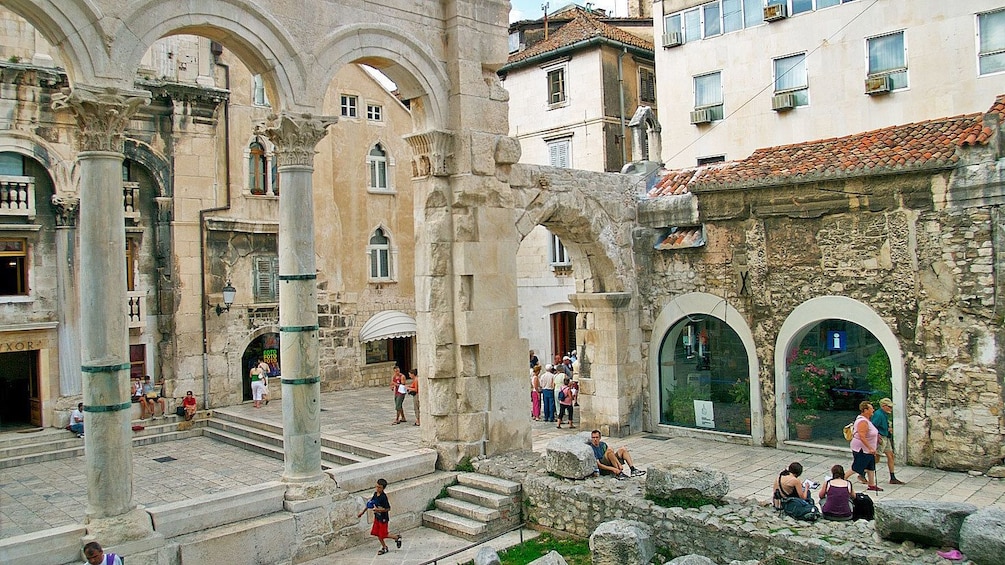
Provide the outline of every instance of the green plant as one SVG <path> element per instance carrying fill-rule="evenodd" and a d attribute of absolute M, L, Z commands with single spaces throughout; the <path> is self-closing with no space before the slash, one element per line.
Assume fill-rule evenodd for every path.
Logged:
<path fill-rule="evenodd" d="M 648 494 L 644 497 L 657 505 L 668 508 L 686 508 L 695 509 L 706 505 L 721 506 L 725 503 L 717 499 L 705 496 L 696 491 L 679 491 L 668 497 L 661 497 Z"/>
<path fill-rule="evenodd" d="M 475 470 L 471 461 L 470 457 L 465 456 L 458 462 L 454 469 L 455 471 L 464 472 L 474 472 Z"/>
<path fill-rule="evenodd" d="M 693 400 L 697 398 L 697 390 L 693 385 L 677 386 L 672 393 L 671 407 L 674 423 L 694 425 L 695 421 L 694 405 Z"/>
<path fill-rule="evenodd" d="M 435 501 L 441 499 L 449 497 L 449 492 L 448 494 L 447 485 L 441 488 L 440 493 L 433 499 L 428 503 L 426 511 L 436 510 L 436 506 Z"/>
<path fill-rule="evenodd" d="M 553 550 L 561 554 L 569 565 L 591 565 L 592 561 L 588 539 L 573 537 L 561 537 L 544 532 L 536 537 L 497 553 L 502 565 L 523 565 L 540 558 Z"/>
<path fill-rule="evenodd" d="M 836 364 L 827 356 L 818 355 L 815 351 L 808 349 L 792 351 L 789 356 L 788 367 L 792 410 L 825 410 L 831 407 L 830 389 L 835 385 L 840 377 L 834 371 Z"/>
<path fill-rule="evenodd" d="M 750 392 L 750 387 L 749 383 L 742 380 L 738 381 L 731 387 L 730 392 L 734 403 L 742 405 L 749 406 L 751 397 Z"/>
<path fill-rule="evenodd" d="M 892 384 L 891 379 L 892 371 L 890 361 L 884 349 L 881 348 L 868 358 L 866 378 L 871 390 L 871 396 L 875 402 L 882 398 L 892 396 Z"/>
<path fill-rule="evenodd" d="M 789 418 L 792 423 L 812 426 L 821 418 L 814 410 L 794 409 L 789 411 Z"/>
<path fill-rule="evenodd" d="M 22 58 L 16 55 L 13 55 L 8 58 L 8 62 L 11 63 L 20 63 L 21 59 Z"/>

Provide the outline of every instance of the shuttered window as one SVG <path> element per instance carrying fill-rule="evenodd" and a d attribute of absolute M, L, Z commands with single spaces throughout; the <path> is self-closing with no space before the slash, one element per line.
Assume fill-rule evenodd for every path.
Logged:
<path fill-rule="evenodd" d="M 254 285 L 254 297 L 256 303 L 271 303 L 278 302 L 278 273 L 279 269 L 277 256 L 259 256 L 254 258 L 254 271 L 253 275 Z"/>
<path fill-rule="evenodd" d="M 549 160 L 550 165 L 554 167 L 567 168 L 571 167 L 571 139 L 562 139 L 548 142 Z"/>

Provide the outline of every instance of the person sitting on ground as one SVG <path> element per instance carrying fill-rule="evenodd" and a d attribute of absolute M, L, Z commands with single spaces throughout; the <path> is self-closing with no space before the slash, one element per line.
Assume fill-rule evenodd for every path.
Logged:
<path fill-rule="evenodd" d="M 86 543 L 83 548 L 83 553 L 86 560 L 84 565 L 122 565 L 122 561 L 120 557 L 112 553 L 105 554 L 100 544 L 95 541 Z"/>
<path fill-rule="evenodd" d="M 635 468 L 627 448 L 621 447 L 615 451 L 608 447 L 606 443 L 601 441 L 601 434 L 599 430 L 592 430 L 590 445 L 597 460 L 598 474 L 603 475 L 613 475 L 619 480 L 635 476 L 645 475 L 646 471 Z"/>
<path fill-rule="evenodd" d="M 798 462 L 793 462 L 784 470 L 783 470 L 775 480 L 773 486 L 773 491 L 780 493 L 781 497 L 792 497 L 802 499 L 813 503 L 809 488 L 811 485 L 809 481 L 805 482 L 800 480 L 799 478 L 803 471 L 803 466 Z M 780 508 L 780 497 L 776 496 L 774 500 L 774 507 Z"/>
<path fill-rule="evenodd" d="M 822 488 L 819 496 L 822 501 L 821 513 L 825 519 L 840 521 L 851 520 L 853 514 L 852 501 L 855 495 L 852 484 L 845 479 L 845 471 L 842 465 L 834 465 L 831 469 L 832 478 L 826 481 Z"/>
<path fill-rule="evenodd" d="M 83 403 L 80 401 L 75 409 L 71 411 L 70 418 L 70 422 L 68 426 L 69 431 L 77 434 L 78 438 L 84 438 L 84 424 Z"/>
<path fill-rule="evenodd" d="M 185 418 L 186 422 L 192 420 L 197 410 L 197 402 L 192 391 L 188 390 L 183 400 L 182 405 L 184 409 Z"/>
<path fill-rule="evenodd" d="M 144 401 L 143 384 L 140 379 L 132 379 L 131 386 L 131 402 L 140 404 L 141 419 L 145 417 L 145 409 L 146 405 Z"/>

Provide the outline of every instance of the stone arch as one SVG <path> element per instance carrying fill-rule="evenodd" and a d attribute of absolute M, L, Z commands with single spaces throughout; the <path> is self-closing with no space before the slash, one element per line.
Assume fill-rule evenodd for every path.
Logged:
<path fill-rule="evenodd" d="M 51 147 L 42 140 L 34 136 L 15 130 L 6 130 L 0 136 L 0 152 L 14 152 L 32 158 L 42 164 L 48 172 L 56 194 L 76 192 L 74 174 L 74 162 L 65 160 Z"/>
<path fill-rule="evenodd" d="M 450 81 L 438 57 L 419 39 L 393 26 L 369 23 L 351 25 L 338 29 L 322 41 L 316 55 L 316 60 L 327 62 L 319 75 L 326 78 L 322 83 L 327 86 L 341 67 L 351 63 L 361 63 L 379 69 L 396 84 L 403 100 L 419 99 L 420 103 L 412 103 L 413 126 L 416 132 L 447 128 Z"/>
<path fill-rule="evenodd" d="M 65 64 L 70 84 L 94 82 L 99 70 L 108 66 L 108 56 L 104 49 L 106 42 L 102 36 L 101 16 L 91 0 L 0 0 L 0 5 L 11 10 L 29 22 L 55 48 L 59 50 Z M 131 86 L 134 77 L 130 76 L 127 83 Z"/>
<path fill-rule="evenodd" d="M 196 4 L 181 0 L 148 0 L 132 6 L 121 14 L 123 25 L 117 30 L 112 59 L 122 61 L 120 72 L 132 76 L 147 50 L 161 37 L 178 34 L 189 34 L 201 36 L 220 43 L 232 51 L 253 74 L 261 74 L 266 83 L 267 95 L 276 102 L 276 108 L 291 110 L 299 108 L 312 113 L 318 108 L 324 91 L 308 79 L 311 74 L 306 63 L 299 54 L 304 50 L 274 17 L 250 4 L 242 4 L 240 21 L 228 16 L 234 11 L 233 4 L 219 0 L 205 0 Z"/>
<path fill-rule="evenodd" d="M 774 355 L 775 385 L 776 434 L 779 446 L 784 445 L 784 438 L 788 437 L 787 409 L 788 401 L 788 377 L 786 363 L 786 354 L 793 346 L 797 346 L 812 326 L 823 320 L 836 319 L 854 323 L 869 331 L 879 342 L 886 352 L 891 364 L 891 379 L 894 403 L 899 409 L 894 412 L 894 428 L 902 431 L 894 435 L 895 453 L 907 454 L 906 382 L 901 348 L 896 336 L 885 321 L 869 306 L 857 300 L 842 296 L 821 296 L 804 302 L 794 309 L 784 321 L 776 339 Z"/>
<path fill-rule="evenodd" d="M 764 440 L 764 428 L 760 381 L 760 370 L 753 333 L 740 312 L 727 302 L 725 298 L 702 292 L 694 292 L 679 296 L 663 307 L 654 321 L 649 344 L 648 368 L 650 391 L 659 390 L 659 351 L 665 335 L 677 322 L 689 315 L 701 315 L 718 317 L 738 335 L 747 353 L 751 417 L 751 445 L 762 445 Z M 649 400 L 651 427 L 656 430 L 659 423 L 659 396 L 651 392 Z"/>
<path fill-rule="evenodd" d="M 126 158 L 138 163 L 147 169 L 157 186 L 157 197 L 173 197 L 173 168 L 167 158 L 147 144 L 131 138 L 125 138 L 123 153 Z"/>

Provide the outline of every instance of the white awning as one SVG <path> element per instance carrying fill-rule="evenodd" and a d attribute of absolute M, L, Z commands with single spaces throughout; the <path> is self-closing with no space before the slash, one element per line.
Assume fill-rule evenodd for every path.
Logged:
<path fill-rule="evenodd" d="M 408 314 L 398 311 L 383 311 L 370 318 L 361 328 L 359 336 L 360 343 L 364 343 L 384 339 L 408 337 L 416 335 L 417 330 L 416 321 Z"/>

